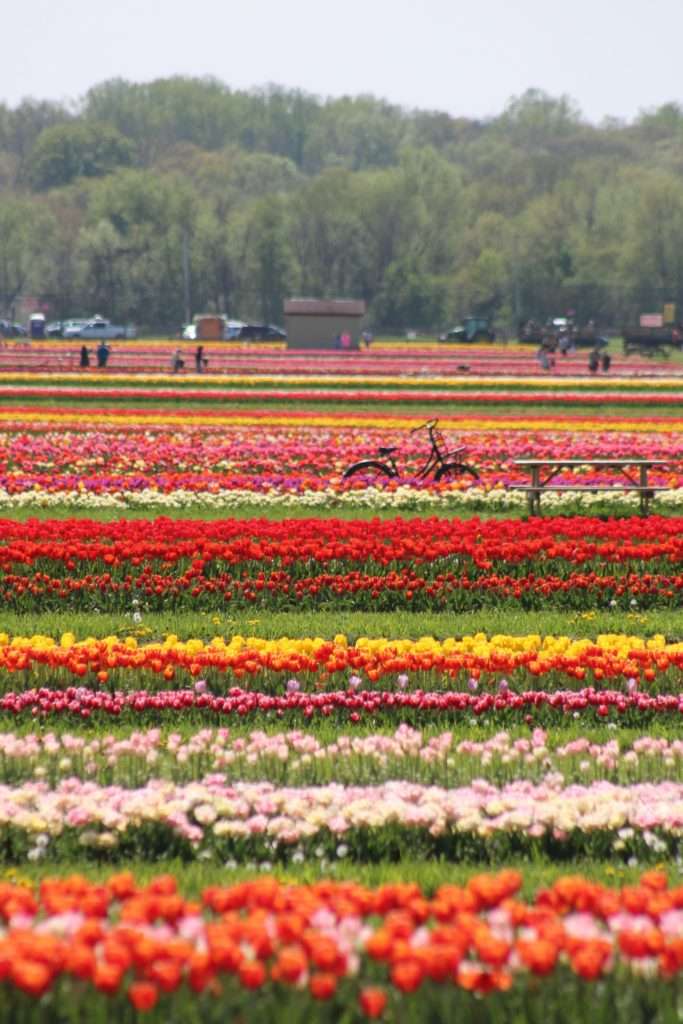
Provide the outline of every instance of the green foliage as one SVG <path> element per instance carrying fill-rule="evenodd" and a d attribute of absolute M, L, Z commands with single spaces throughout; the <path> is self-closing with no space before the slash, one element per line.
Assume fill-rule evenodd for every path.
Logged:
<path fill-rule="evenodd" d="M 111 126 L 90 121 L 74 121 L 48 127 L 39 135 L 31 152 L 28 173 L 29 180 L 34 190 L 41 191 L 68 184 L 80 177 L 102 177 L 118 167 L 132 164 L 134 148 L 132 143 Z"/>
<path fill-rule="evenodd" d="M 34 204 L 28 199 L 11 193 L 0 198 L 0 281 L 0 316 L 12 317 L 15 304 L 23 292 L 39 283 L 45 244 L 49 237 L 53 224 L 51 216 L 43 207 Z"/>
<path fill-rule="evenodd" d="M 324 101 L 303 92 L 273 86 L 248 92 L 234 91 L 218 80 L 176 77 L 140 84 L 113 79 L 91 89 L 76 109 L 29 99 L 14 110 L 0 104 L 0 183 L 6 203 L 23 202 L 27 224 L 47 215 L 42 231 L 52 259 L 36 254 L 28 230 L 11 234 L 12 268 L 0 282 L 0 297 L 8 311 L 23 292 L 45 299 L 54 315 L 64 317 L 99 309 L 112 316 L 159 328 L 176 328 L 185 316 L 183 250 L 188 254 L 191 311 L 215 309 L 234 317 L 279 320 L 282 300 L 289 294 L 362 297 L 368 302 L 373 327 L 419 328 L 431 332 L 470 312 L 491 316 L 510 328 L 518 319 L 543 318 L 575 308 L 579 318 L 618 328 L 644 310 L 658 310 L 666 300 L 683 305 L 683 266 L 680 255 L 683 226 L 683 110 L 674 102 L 640 115 L 630 124 L 609 120 L 597 127 L 585 121 L 570 99 L 532 90 L 512 99 L 500 116 L 481 123 L 435 111 L 407 111 L 367 95 Z"/>
<path fill-rule="evenodd" d="M 255 207 L 249 224 L 247 246 L 252 268 L 252 278 L 257 296 L 259 315 L 267 322 L 281 321 L 282 309 L 282 297 L 288 290 L 288 285 L 292 278 L 292 256 L 288 238 L 287 223 L 283 204 L 276 195 L 262 199 Z"/>

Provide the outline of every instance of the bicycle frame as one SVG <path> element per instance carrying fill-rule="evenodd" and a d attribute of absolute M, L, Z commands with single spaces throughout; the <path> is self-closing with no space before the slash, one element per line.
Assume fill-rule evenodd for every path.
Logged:
<path fill-rule="evenodd" d="M 414 475 L 414 479 L 423 480 L 431 474 L 438 475 L 443 467 L 450 466 L 459 466 L 473 474 L 472 468 L 462 466 L 461 456 L 465 448 L 461 447 L 450 451 L 446 448 L 446 440 L 437 430 L 438 420 L 431 420 L 410 431 L 410 434 L 426 429 L 429 435 L 431 449 L 424 464 L 419 467 Z M 401 474 L 394 453 L 395 449 L 379 447 L 377 458 L 362 460 L 349 466 L 344 473 L 344 478 L 356 472 L 372 468 L 381 470 L 388 476 L 395 479 L 400 478 Z"/>
<path fill-rule="evenodd" d="M 430 452 L 426 462 L 415 474 L 415 479 L 423 479 L 436 469 L 438 465 L 443 464 L 443 459 L 432 443 L 432 449 Z"/>
<path fill-rule="evenodd" d="M 438 442 L 435 436 L 436 426 L 438 421 L 434 420 L 426 423 L 412 430 L 411 433 L 426 429 L 429 435 L 431 450 L 424 466 L 416 472 L 415 479 L 424 479 L 439 466 L 444 465 L 449 456 L 449 452 L 443 452 L 439 449 Z"/>

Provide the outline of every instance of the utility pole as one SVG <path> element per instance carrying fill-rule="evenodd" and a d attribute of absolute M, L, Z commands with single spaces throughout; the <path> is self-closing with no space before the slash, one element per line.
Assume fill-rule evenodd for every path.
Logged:
<path fill-rule="evenodd" d="M 514 305 L 515 327 L 520 323 L 521 316 L 520 284 L 519 280 L 518 247 L 516 235 L 513 235 L 513 264 L 512 268 L 513 280 L 513 299 Z"/>
<path fill-rule="evenodd" d="M 183 286 L 185 324 L 191 323 L 192 316 L 191 309 L 190 276 L 189 249 L 189 241 L 187 228 L 183 226 L 182 233 L 182 248 L 181 252 L 182 258 Z"/>

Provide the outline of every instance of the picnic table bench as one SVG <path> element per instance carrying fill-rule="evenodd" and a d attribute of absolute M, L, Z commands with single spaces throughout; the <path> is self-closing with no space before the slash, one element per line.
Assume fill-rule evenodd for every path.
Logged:
<path fill-rule="evenodd" d="M 662 486 L 654 486 L 648 482 L 648 469 L 669 465 L 671 460 L 632 458 L 611 459 L 607 458 L 573 458 L 561 459 L 539 458 L 523 458 L 514 460 L 515 467 L 530 471 L 531 480 L 530 484 L 513 485 L 511 489 L 521 491 L 527 494 L 530 515 L 541 515 L 541 495 L 550 492 L 566 492 L 593 493 L 618 491 L 639 494 L 641 515 L 648 515 L 650 503 L 657 492 L 669 489 Z M 614 483 L 600 484 L 552 483 L 562 469 L 589 466 L 617 471 L 622 478 Z M 637 470 L 637 477 L 628 471 Z"/>

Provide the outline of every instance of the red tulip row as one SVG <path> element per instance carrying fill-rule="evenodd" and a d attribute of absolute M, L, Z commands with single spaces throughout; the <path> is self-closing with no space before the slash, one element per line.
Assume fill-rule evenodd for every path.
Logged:
<path fill-rule="evenodd" d="M 590 517 L 556 517 L 526 521 L 522 531 L 518 520 L 493 520 L 438 518 L 363 522 L 332 519 L 289 519 L 284 522 L 227 519 L 208 523 L 196 520 L 174 521 L 164 517 L 149 521 L 122 520 L 107 524 L 83 520 L 32 522 L 29 540 L 24 524 L 0 519 L 0 558 L 3 563 L 64 562 L 72 569 L 77 562 L 104 562 L 112 566 L 131 561 L 137 565 L 148 562 L 205 564 L 212 561 L 230 565 L 264 562 L 288 565 L 303 562 L 346 562 L 385 565 L 406 562 L 419 564 L 457 555 L 484 569 L 496 564 L 515 565 L 527 562 L 564 562 L 580 566 L 594 561 L 619 563 L 659 559 L 668 564 L 683 562 L 683 518 L 653 516 L 646 519 L 602 520 Z"/>
<path fill-rule="evenodd" d="M 623 607 L 678 607 L 683 589 L 683 574 L 626 573 L 617 575 L 594 572 L 569 572 L 566 576 L 529 574 L 517 576 L 486 573 L 476 576 L 450 572 L 419 576 L 409 568 L 383 574 L 357 572 L 298 576 L 286 572 L 203 575 L 199 569 L 186 571 L 181 575 L 153 573 L 145 569 L 138 575 L 125 574 L 116 579 L 109 572 L 79 576 L 52 576 L 45 571 L 20 575 L 9 572 L 0 578 L 0 599 L 5 607 L 20 611 L 92 609 L 119 611 L 129 610 L 132 598 L 142 600 L 145 610 L 167 610 L 171 607 L 215 610 L 218 604 L 235 609 L 247 608 L 272 610 L 320 606 L 321 601 L 333 607 L 390 611 L 405 608 L 417 610 L 437 610 L 445 608 L 458 611 L 505 605 L 533 608 L 555 607 L 579 610 L 597 603 Z"/>
<path fill-rule="evenodd" d="M 280 695 L 232 688 L 223 696 L 195 690 L 149 691 L 101 691 L 80 687 L 61 689 L 42 688 L 10 693 L 0 697 L 0 712 L 15 717 L 75 716 L 86 719 L 92 716 L 171 716 L 174 721 L 179 714 L 199 713 L 205 715 L 248 717 L 261 716 L 280 718 L 294 716 L 309 720 L 317 716 L 341 718 L 355 724 L 387 715 L 424 724 L 424 714 L 443 717 L 501 715 L 537 722 L 560 715 L 595 716 L 599 719 L 616 718 L 625 722 L 646 720 L 652 717 L 683 715 L 683 693 L 650 695 L 646 692 L 593 689 L 554 691 L 535 690 L 519 692 L 504 687 L 494 694 L 453 691 L 410 691 L 340 690 L 321 693 L 289 692 Z"/>
<path fill-rule="evenodd" d="M 437 390 L 421 386 L 418 378 L 399 387 L 393 382 L 378 391 L 377 384 L 362 386 L 336 385 L 332 379 L 326 386 L 299 387 L 276 381 L 271 384 L 257 379 L 240 387 L 211 385 L 203 387 L 175 381 L 173 386 L 115 386 L 109 377 L 105 386 L 46 385 L 38 386 L 0 386 L 0 393 L 4 399 L 50 398 L 58 401 L 108 398 L 115 400 L 146 399 L 174 401 L 238 402 L 281 403 L 345 403 L 370 402 L 381 405 L 425 403 L 454 403 L 482 405 L 569 405 L 592 406 L 616 405 L 679 406 L 683 405 L 683 394 L 679 391 L 661 393 L 650 389 L 627 392 L 613 390 L 589 392 L 582 388 L 574 390 L 569 386 L 563 390 L 533 390 L 533 384 L 526 390 L 495 390 L 479 388 Z"/>

